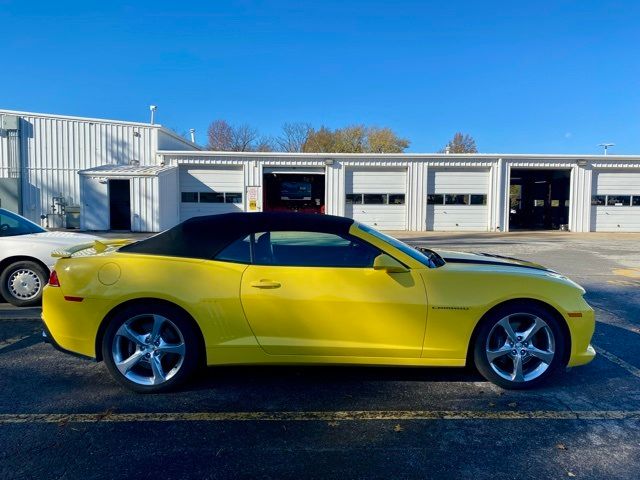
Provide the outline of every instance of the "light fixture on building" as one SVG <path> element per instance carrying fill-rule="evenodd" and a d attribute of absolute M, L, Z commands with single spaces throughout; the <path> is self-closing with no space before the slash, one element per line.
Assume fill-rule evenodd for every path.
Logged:
<path fill-rule="evenodd" d="M 578 166 L 583 167 L 587 165 L 587 161 L 584 159 L 580 159 L 576 162 Z"/>
<path fill-rule="evenodd" d="M 324 160 L 325 165 L 330 166 L 334 165 L 335 162 L 334 159 L 329 158 Z"/>
<path fill-rule="evenodd" d="M 151 116 L 150 123 L 153 124 L 154 124 L 154 120 L 156 109 L 157 111 L 157 106 L 155 105 L 150 105 L 149 108 Z"/>

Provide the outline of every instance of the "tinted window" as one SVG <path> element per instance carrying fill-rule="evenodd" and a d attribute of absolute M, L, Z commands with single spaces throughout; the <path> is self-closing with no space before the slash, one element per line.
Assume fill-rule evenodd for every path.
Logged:
<path fill-rule="evenodd" d="M 387 202 L 387 198 L 386 194 L 364 194 L 363 196 L 364 202 L 362 203 L 367 204 L 386 204 Z"/>
<path fill-rule="evenodd" d="M 216 256 L 216 260 L 247 264 L 251 263 L 251 240 L 249 235 L 247 237 L 237 240 L 226 247 Z"/>
<path fill-rule="evenodd" d="M 200 195 L 200 202 L 203 203 L 224 203 L 224 195 L 223 193 L 211 192 L 201 192 Z"/>
<path fill-rule="evenodd" d="M 609 195 L 607 198 L 607 205 L 610 206 L 629 206 L 630 204 L 630 196 L 620 195 Z"/>
<path fill-rule="evenodd" d="M 346 238 L 335 234 L 315 232 L 292 231 L 263 232 L 255 235 L 254 252 L 254 263 L 281 266 L 332 267 L 341 267 L 364 268 L 371 267 L 375 258 L 380 253 L 378 249 L 355 238 Z"/>
<path fill-rule="evenodd" d="M 592 201 L 591 204 L 594 205 L 605 205 L 606 201 L 606 196 L 604 195 L 596 195 L 592 197 Z"/>
<path fill-rule="evenodd" d="M 225 202 L 228 203 L 242 203 L 242 193 L 231 193 L 227 192 L 226 194 L 225 192 Z"/>
<path fill-rule="evenodd" d="M 427 202 L 428 204 L 441 205 L 444 203 L 444 196 L 441 194 L 432 194 L 427 196 Z"/>
<path fill-rule="evenodd" d="M 468 199 L 468 195 L 454 194 L 448 194 L 446 195 L 445 196 L 445 203 L 448 205 L 467 205 L 469 201 Z"/>
<path fill-rule="evenodd" d="M 487 196 L 485 195 L 475 194 L 471 194 L 470 197 L 470 204 L 473 205 L 486 205 L 487 201 Z"/>
<path fill-rule="evenodd" d="M 362 194 L 347 194 L 346 197 L 346 203 L 349 204 L 362 204 Z"/>
<path fill-rule="evenodd" d="M 181 198 L 182 202 L 187 203 L 197 203 L 198 201 L 198 193 L 196 192 L 182 192 L 181 194 Z"/>
<path fill-rule="evenodd" d="M 405 194 L 389 194 L 389 204 L 396 205 L 405 204 Z"/>
<path fill-rule="evenodd" d="M 640 195 L 634 195 L 632 198 L 632 205 L 635 206 L 640 206 Z"/>

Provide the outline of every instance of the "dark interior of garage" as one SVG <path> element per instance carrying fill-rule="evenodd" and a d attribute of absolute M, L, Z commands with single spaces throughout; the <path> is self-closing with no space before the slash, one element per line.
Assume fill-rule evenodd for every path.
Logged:
<path fill-rule="evenodd" d="M 285 173 L 265 173 L 263 180 L 263 211 L 292 211 L 304 213 L 325 213 L 325 176 L 321 174 Z"/>
<path fill-rule="evenodd" d="M 569 215 L 570 170 L 530 169 L 512 169 L 510 185 L 510 207 L 509 230 L 559 230 L 567 228 Z"/>

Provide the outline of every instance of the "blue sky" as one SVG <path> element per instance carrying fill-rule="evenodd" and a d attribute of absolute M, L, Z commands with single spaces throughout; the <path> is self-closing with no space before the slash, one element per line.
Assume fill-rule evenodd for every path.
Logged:
<path fill-rule="evenodd" d="M 607 140 L 617 144 L 611 153 L 640 154 L 640 2 L 634 1 L 396 1 L 243 1 L 65 2 L 0 0 L 0 29 L 3 38 L 0 108 L 144 121 L 149 120 L 148 104 L 158 104 L 157 122 L 182 132 L 196 127 L 199 142 L 204 143 L 207 124 L 217 118 L 254 125 L 265 135 L 277 135 L 283 121 L 302 121 L 335 127 L 358 123 L 391 127 L 411 140 L 410 152 L 437 151 L 458 130 L 474 135 L 482 152 L 600 153 L 597 144 Z"/>

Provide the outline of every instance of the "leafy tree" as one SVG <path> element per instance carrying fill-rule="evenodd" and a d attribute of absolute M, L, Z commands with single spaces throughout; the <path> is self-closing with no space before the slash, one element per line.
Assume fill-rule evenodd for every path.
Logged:
<path fill-rule="evenodd" d="M 449 153 L 477 153 L 478 151 L 476 143 L 473 137 L 468 134 L 464 134 L 458 131 L 448 143 L 439 153 L 445 153 L 448 147 Z"/>
<path fill-rule="evenodd" d="M 368 147 L 366 151 L 376 153 L 402 153 L 410 144 L 409 140 L 398 136 L 389 128 L 370 127 L 367 134 L 368 142 Z"/>
<path fill-rule="evenodd" d="M 302 152 L 330 153 L 336 152 L 335 141 L 335 136 L 333 132 L 326 127 L 322 126 L 319 130 L 312 129 L 306 141 L 303 145 Z"/>

